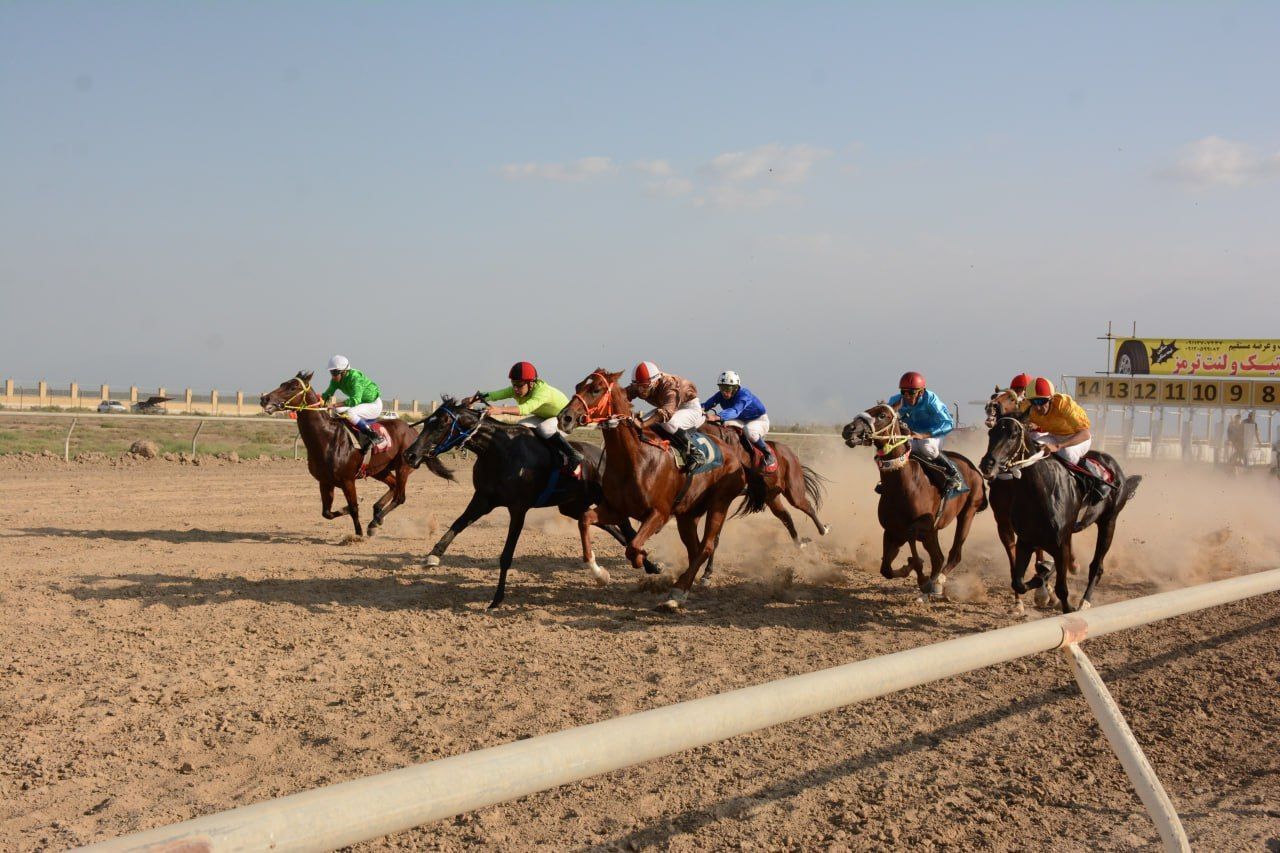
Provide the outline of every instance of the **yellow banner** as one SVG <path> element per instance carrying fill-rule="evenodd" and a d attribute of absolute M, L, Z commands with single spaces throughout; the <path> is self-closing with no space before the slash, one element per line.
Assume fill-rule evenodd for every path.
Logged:
<path fill-rule="evenodd" d="M 1280 376 L 1280 339 L 1253 340 L 1180 339 L 1123 338 L 1113 340 L 1113 371 L 1119 374 L 1238 377 L 1247 378 L 1264 378 Z"/>

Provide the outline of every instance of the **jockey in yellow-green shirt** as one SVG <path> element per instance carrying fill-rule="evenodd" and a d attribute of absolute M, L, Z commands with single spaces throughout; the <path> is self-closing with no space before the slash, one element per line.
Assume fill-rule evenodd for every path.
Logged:
<path fill-rule="evenodd" d="M 493 406 L 489 408 L 489 414 L 521 416 L 520 424 L 529 428 L 547 443 L 554 455 L 563 456 L 568 470 L 577 471 L 584 458 L 558 429 L 557 416 L 569 403 L 566 395 L 540 378 L 534 365 L 526 361 L 519 361 L 509 371 L 510 386 L 492 391 L 478 392 L 460 402 L 465 406 L 479 400 L 489 401 L 511 399 L 517 403 L 513 406 Z"/>

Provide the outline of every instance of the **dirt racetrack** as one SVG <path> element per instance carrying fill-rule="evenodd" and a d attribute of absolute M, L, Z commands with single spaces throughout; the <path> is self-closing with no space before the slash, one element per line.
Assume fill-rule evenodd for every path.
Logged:
<path fill-rule="evenodd" d="M 989 512 L 981 515 L 951 602 L 915 604 L 912 583 L 880 579 L 869 460 L 851 452 L 819 465 L 834 481 L 825 513 L 836 533 L 801 555 L 787 548 L 772 517 L 729 522 L 711 590 L 696 589 L 685 614 L 661 616 L 614 544 L 596 540 L 614 583 L 599 590 L 579 567 L 572 526 L 537 510 L 518 551 L 505 607 L 486 614 L 507 517 L 501 510 L 459 537 L 440 569 L 423 569 L 423 555 L 471 494 L 465 464 L 459 486 L 416 473 L 408 502 L 374 539 L 340 546 L 350 522 L 320 518 L 316 489 L 300 462 L 106 464 L 0 459 L 0 850 L 60 849 L 351 778 L 1012 623 L 1009 606 L 1006 573 Z M 1158 837 L 1057 654 L 1045 654 L 657 761 L 362 845 L 359 849 L 460 849 L 484 842 L 500 849 L 1155 849 Z M 1085 644 L 1167 787 L 1197 850 L 1280 850 L 1280 597 L 1273 594 Z M 1097 604 L 1278 564 L 1275 483 L 1151 470 L 1119 533 Z M 656 548 L 672 563 L 670 530 Z M 383 487 L 361 485 L 365 506 Z"/>

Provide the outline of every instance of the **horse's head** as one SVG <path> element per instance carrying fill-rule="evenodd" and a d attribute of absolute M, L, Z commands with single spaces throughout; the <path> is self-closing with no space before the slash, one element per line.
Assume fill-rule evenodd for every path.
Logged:
<path fill-rule="evenodd" d="M 1010 389 L 1002 389 L 997 386 L 985 407 L 986 421 L 986 427 L 993 428 L 1000 417 L 1022 417 L 1020 413 L 1022 396 Z"/>
<path fill-rule="evenodd" d="M 879 403 L 854 417 L 852 421 L 843 428 L 842 435 L 847 446 L 852 447 L 868 445 L 900 435 L 904 429 L 894 408 L 884 403 Z"/>
<path fill-rule="evenodd" d="M 416 468 L 425 462 L 429 470 L 445 479 L 454 480 L 452 472 L 439 462 L 438 455 L 458 445 L 477 424 L 479 420 L 478 413 L 460 406 L 452 396 L 442 395 L 441 404 L 429 415 L 419 423 L 423 428 L 404 454 L 405 461 Z"/>
<path fill-rule="evenodd" d="M 314 373 L 310 371 L 299 371 L 296 376 L 284 381 L 275 389 L 260 396 L 260 405 L 266 414 L 270 414 L 285 409 L 301 409 L 319 398 L 309 384 Z"/>
<path fill-rule="evenodd" d="M 986 479 L 991 479 L 999 473 L 1009 470 L 1010 466 L 1024 458 L 1028 451 L 1026 427 L 1022 420 L 1012 416 L 1004 416 L 998 418 L 989 431 L 988 449 L 978 464 L 979 473 Z"/>
<path fill-rule="evenodd" d="M 567 433 L 579 426 L 606 421 L 614 418 L 630 416 L 630 406 L 619 383 L 622 372 L 611 373 L 599 367 L 575 386 L 575 391 L 569 403 L 558 415 L 558 425 L 560 430 Z"/>

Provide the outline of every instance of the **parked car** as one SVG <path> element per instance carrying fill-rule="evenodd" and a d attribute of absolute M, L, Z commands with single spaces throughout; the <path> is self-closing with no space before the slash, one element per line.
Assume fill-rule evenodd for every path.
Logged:
<path fill-rule="evenodd" d="M 128 411 L 126 407 L 123 403 L 113 400 L 103 400 L 97 407 L 98 413 L 125 413 Z"/>

